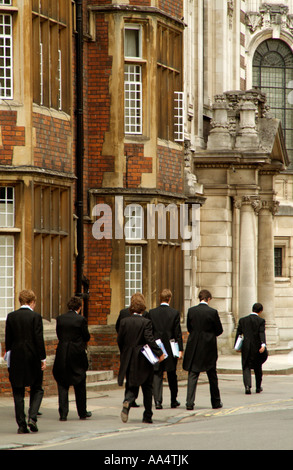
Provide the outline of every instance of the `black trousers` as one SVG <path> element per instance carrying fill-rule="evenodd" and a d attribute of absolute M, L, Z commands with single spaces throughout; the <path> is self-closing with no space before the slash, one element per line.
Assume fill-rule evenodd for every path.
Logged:
<path fill-rule="evenodd" d="M 216 368 L 212 368 L 206 372 L 208 377 L 210 389 L 210 394 L 212 407 L 217 407 L 221 403 L 220 392 L 218 386 L 218 380 Z M 195 396 L 198 379 L 200 372 L 189 371 L 188 374 L 187 395 L 186 402 L 186 406 L 190 406 L 190 407 L 194 406 Z"/>
<path fill-rule="evenodd" d="M 163 379 L 164 369 L 160 368 L 154 371 L 153 386 L 153 391 L 154 399 L 155 403 L 161 404 L 163 400 Z M 170 391 L 171 399 L 171 404 L 176 402 L 178 391 L 178 383 L 177 378 L 176 369 L 171 371 L 167 371 L 167 375 L 168 383 Z"/>
<path fill-rule="evenodd" d="M 144 408 L 143 419 L 151 419 L 153 414 L 152 409 L 152 392 L 153 374 L 150 374 L 146 381 L 140 385 L 142 390 L 143 396 L 143 402 Z M 129 383 L 125 392 L 124 399 L 130 403 L 130 405 L 135 401 L 138 395 L 139 390 L 139 386 L 129 386 Z"/>
<path fill-rule="evenodd" d="M 86 378 L 76 385 L 73 385 L 75 394 L 75 398 L 77 411 L 79 417 L 85 417 L 87 412 L 86 405 Z M 59 414 L 61 418 L 66 418 L 68 414 L 69 410 L 69 404 L 68 395 L 70 386 L 62 385 L 58 383 L 58 392 L 59 410 Z"/>
<path fill-rule="evenodd" d="M 251 372 L 252 368 L 254 370 L 256 386 L 256 389 L 259 389 L 261 386 L 263 373 L 262 372 L 262 364 L 256 362 L 248 365 L 243 368 L 243 382 L 245 387 L 247 387 L 251 388 L 252 383 L 251 376 Z"/>
<path fill-rule="evenodd" d="M 14 398 L 15 414 L 16 421 L 19 427 L 25 428 L 27 426 L 25 410 L 25 387 L 12 387 L 13 395 Z M 42 386 L 42 382 L 39 381 L 34 384 L 30 386 L 30 393 L 29 404 L 28 417 L 36 422 L 37 420 L 37 414 L 39 410 L 43 397 L 44 393 Z"/>

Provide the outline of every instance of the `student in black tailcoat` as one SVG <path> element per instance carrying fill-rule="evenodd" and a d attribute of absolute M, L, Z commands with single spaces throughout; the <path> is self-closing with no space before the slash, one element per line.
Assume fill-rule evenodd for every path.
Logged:
<path fill-rule="evenodd" d="M 213 295 L 207 290 L 201 290 L 199 294 L 200 303 L 196 306 L 192 307 L 188 310 L 187 321 L 187 329 L 189 333 L 183 361 L 183 369 L 188 371 L 187 397 L 186 400 L 186 409 L 191 410 L 194 408 L 194 402 L 197 383 L 200 372 L 206 372 L 209 380 L 212 408 L 220 408 L 223 406 L 220 398 L 220 392 L 218 386 L 218 380 L 216 368 L 216 364 L 218 356 L 217 347 L 217 336 L 221 335 L 223 331 L 222 325 L 217 310 L 208 306 Z"/>
<path fill-rule="evenodd" d="M 265 320 L 259 316 L 263 311 L 263 306 L 259 303 L 255 303 L 252 309 L 252 313 L 244 317 L 240 318 L 236 334 L 235 343 L 239 335 L 243 335 L 244 339 L 241 350 L 243 375 L 243 380 L 246 394 L 251 394 L 251 369 L 253 369 L 255 374 L 256 388 L 256 393 L 260 393 L 262 389 L 261 385 L 262 381 L 262 364 L 266 361 L 268 354 L 266 347 L 265 324 Z"/>
<path fill-rule="evenodd" d="M 120 310 L 118 318 L 115 325 L 116 331 L 118 334 L 120 323 L 123 318 L 131 316 L 130 309 L 130 307 L 128 307 L 121 310 Z M 136 408 L 140 406 L 136 401 L 133 401 L 131 405 L 131 407 Z M 141 296 L 142 301 L 145 303 L 145 299 L 143 295 L 144 294 L 136 293 L 135 296 Z M 148 312 L 146 311 L 141 315 L 145 316 Z M 126 382 L 125 389 L 126 391 L 127 389 L 127 384 Z M 139 394 L 139 389 L 138 392 Z"/>
<path fill-rule="evenodd" d="M 46 367 L 46 355 L 43 334 L 43 324 L 41 315 L 34 311 L 36 303 L 36 297 L 33 291 L 29 290 L 20 291 L 19 300 L 21 307 L 17 310 L 8 314 L 6 322 L 5 335 L 5 344 L 9 370 L 9 377 L 11 384 L 13 393 L 15 408 L 15 415 L 18 426 L 18 434 L 29 433 L 29 429 L 33 432 L 38 432 L 37 421 L 37 417 L 44 393 L 42 386 L 43 376 L 43 372 Z M 27 425 L 24 405 L 25 387 L 30 386 L 30 399 Z"/>
<path fill-rule="evenodd" d="M 131 315 L 121 320 L 117 340 L 120 351 L 120 367 L 118 377 L 118 383 L 121 387 L 126 377 L 127 387 L 125 391 L 123 406 L 121 414 L 121 418 L 123 422 L 127 422 L 130 408 L 137 396 L 140 385 L 143 393 L 144 405 L 143 422 L 148 423 L 152 423 L 152 395 L 153 365 L 146 358 L 141 351 L 144 345 L 148 345 L 161 362 L 164 358 L 162 350 L 158 347 L 152 333 L 152 326 L 151 321 L 147 319 L 142 315 L 146 308 L 141 295 L 134 295 L 131 300 L 130 311 Z"/>
<path fill-rule="evenodd" d="M 172 292 L 168 289 L 164 289 L 160 295 L 160 306 L 151 310 L 146 315 L 152 322 L 154 338 L 162 340 L 168 356 L 165 360 L 158 364 L 155 364 L 154 369 L 153 392 L 156 409 L 162 409 L 163 393 L 163 377 L 164 371 L 166 371 L 171 398 L 171 408 L 175 408 L 181 404 L 177 400 L 178 386 L 176 370 L 177 364 L 177 357 L 174 357 L 171 348 L 170 341 L 171 339 L 178 343 L 179 351 L 179 357 L 181 360 L 183 353 L 183 344 L 180 320 L 180 313 L 169 305 L 172 297 Z"/>
<path fill-rule="evenodd" d="M 88 412 L 86 406 L 86 372 L 88 368 L 88 362 L 86 350 L 87 344 L 90 338 L 86 319 L 81 314 L 82 302 L 79 297 L 72 297 L 67 305 L 69 311 L 56 318 L 56 331 L 59 342 L 57 347 L 55 359 L 53 367 L 53 374 L 58 386 L 59 409 L 60 421 L 66 421 L 69 409 L 68 394 L 70 385 L 74 387 L 77 411 L 80 419 L 85 419 L 91 417 L 91 412 Z"/>

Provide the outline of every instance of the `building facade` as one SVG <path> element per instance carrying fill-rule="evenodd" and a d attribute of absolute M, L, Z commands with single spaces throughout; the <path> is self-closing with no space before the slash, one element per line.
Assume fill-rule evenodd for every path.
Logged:
<path fill-rule="evenodd" d="M 149 308 L 156 307 L 161 289 L 168 287 L 173 291 L 172 303 L 181 313 L 183 331 L 188 307 L 196 302 L 199 289 L 209 288 L 213 295 L 213 304 L 219 311 L 225 330 L 218 343 L 222 352 L 231 351 L 236 324 L 241 316 L 248 314 L 254 301 L 263 302 L 270 347 L 278 347 L 291 341 L 293 336 L 293 149 L 292 145 L 293 63 L 293 1 L 210 0 L 0 0 L 0 323 L 3 336 L 6 314 L 17 306 L 18 292 L 32 286 L 38 297 L 37 309 L 43 316 L 49 349 L 54 357 L 54 319 L 65 311 L 68 298 L 74 293 L 84 297 L 84 309 L 92 334 L 89 352 L 91 368 L 117 368 L 118 360 L 115 325 L 120 310 L 128 305 L 133 292 L 143 291 Z"/>
<path fill-rule="evenodd" d="M 223 322 L 226 326 L 221 341 L 222 350 L 230 349 L 234 329 L 240 317 L 249 313 L 254 302 L 258 301 L 264 303 L 264 313 L 267 323 L 268 341 L 272 348 L 288 343 L 292 338 L 293 303 L 292 294 L 292 239 L 293 231 L 292 208 L 292 66 L 292 24 L 293 2 L 235 0 L 211 2 L 207 1 L 186 2 L 186 9 L 188 45 L 186 62 L 187 117 L 191 117 L 187 132 L 190 139 L 189 150 L 189 159 L 196 182 L 204 186 L 206 201 L 201 210 L 201 243 L 197 254 L 198 264 L 196 287 L 210 287 L 214 295 L 214 302 L 219 308 Z M 187 66 L 195 62 L 194 70 Z"/>
<path fill-rule="evenodd" d="M 0 265 L 0 319 L 5 320 L 7 313 L 17 307 L 18 293 L 24 288 L 34 288 L 38 298 L 37 308 L 46 320 L 50 321 L 63 312 L 73 288 L 73 278 L 68 274 L 73 272 L 73 202 L 75 179 L 74 163 L 72 69 L 72 1 L 34 1 L 0 0 L 0 193 Z"/>

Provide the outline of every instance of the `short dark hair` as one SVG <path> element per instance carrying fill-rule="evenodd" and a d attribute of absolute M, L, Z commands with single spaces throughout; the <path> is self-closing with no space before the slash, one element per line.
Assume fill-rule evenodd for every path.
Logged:
<path fill-rule="evenodd" d="M 204 289 L 200 291 L 198 296 L 200 301 L 203 301 L 201 300 L 207 301 L 208 299 L 212 299 L 212 295 L 208 290 Z"/>
<path fill-rule="evenodd" d="M 69 310 L 78 311 L 81 306 L 82 308 L 82 301 L 80 297 L 74 296 L 68 301 L 67 306 Z"/>
<path fill-rule="evenodd" d="M 255 303 L 252 308 L 252 311 L 255 313 L 259 313 L 263 311 L 263 305 L 260 303 Z"/>

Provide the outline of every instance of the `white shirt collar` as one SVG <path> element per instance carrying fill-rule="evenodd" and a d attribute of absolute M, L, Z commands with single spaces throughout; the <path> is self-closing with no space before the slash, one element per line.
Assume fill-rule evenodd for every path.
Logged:
<path fill-rule="evenodd" d="M 23 305 L 19 308 L 24 308 L 29 309 L 33 311 L 33 309 L 28 305 Z"/>

